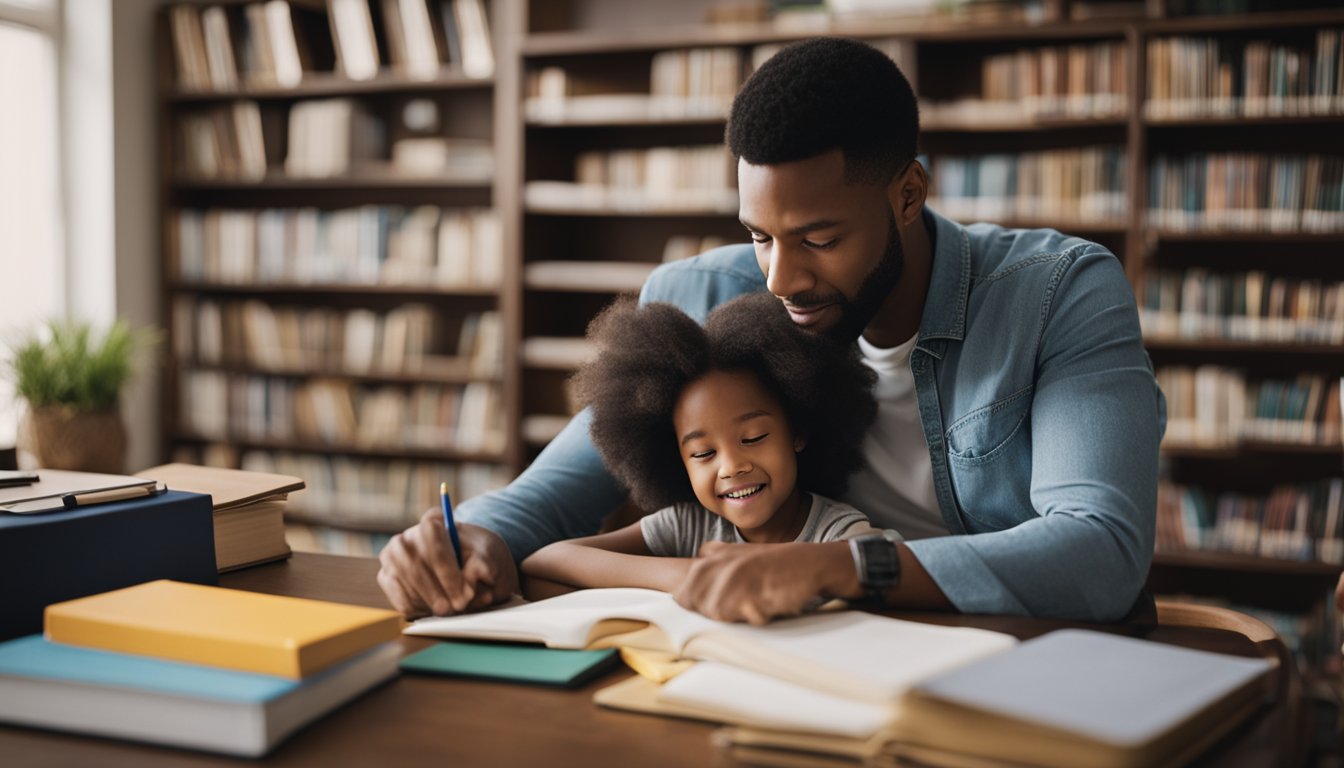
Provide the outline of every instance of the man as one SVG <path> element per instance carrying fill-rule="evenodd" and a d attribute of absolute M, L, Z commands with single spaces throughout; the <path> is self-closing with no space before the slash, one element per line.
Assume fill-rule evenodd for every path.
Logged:
<path fill-rule="evenodd" d="M 882 539 L 822 544 L 706 545 L 675 595 L 680 603 L 717 619 L 758 621 L 799 612 L 817 596 L 874 597 L 894 606 L 1112 621 L 1125 615 L 1141 591 L 1153 548 L 1158 449 L 1166 409 L 1140 338 L 1135 301 L 1117 259 L 1101 246 L 1049 230 L 1010 230 L 988 225 L 959 226 L 924 208 L 929 176 L 916 158 L 918 115 L 911 86 L 891 61 L 865 44 L 839 39 L 817 39 L 789 46 L 763 65 L 744 85 L 732 107 L 726 141 L 738 161 L 740 217 L 754 244 L 722 248 L 657 270 L 643 289 L 642 301 L 670 301 L 701 320 L 715 304 L 763 288 L 782 300 L 797 324 L 847 342 L 857 339 L 865 359 L 878 374 L 879 417 L 864 443 L 867 468 L 853 478 L 846 501 L 910 540 L 894 544 Z M 552 540 L 591 534 L 626 495 L 605 470 L 588 440 L 586 415 L 580 415 L 509 488 L 462 505 L 464 565 L 459 573 L 437 513 L 393 539 L 383 554 L 379 582 L 394 606 L 408 615 L 468 610 L 500 600 L 517 590 L 516 562 Z"/>

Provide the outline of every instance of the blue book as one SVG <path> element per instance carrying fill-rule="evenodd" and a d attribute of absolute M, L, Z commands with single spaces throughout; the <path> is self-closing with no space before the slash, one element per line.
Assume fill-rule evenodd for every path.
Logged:
<path fill-rule="evenodd" d="M 171 491 L 156 496 L 25 516 L 0 511 L 0 583 L 5 585 L 5 608 L 0 613 L 0 640 L 41 631 L 44 608 L 49 604 L 113 590 L 156 579 L 167 579 L 212 585 L 217 584 L 212 501 L 208 495 Z"/>
<path fill-rule="evenodd" d="M 36 634 L 0 644 L 0 723 L 128 739 L 250 757 L 263 755 L 296 730 L 378 684 L 395 676 L 401 647 L 395 642 L 384 643 L 313 677 L 301 681 L 53 643 Z"/>

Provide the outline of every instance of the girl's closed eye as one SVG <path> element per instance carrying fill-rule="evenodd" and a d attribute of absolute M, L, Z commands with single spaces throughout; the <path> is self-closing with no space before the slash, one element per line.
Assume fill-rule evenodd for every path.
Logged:
<path fill-rule="evenodd" d="M 755 437 L 745 438 L 742 441 L 743 444 L 748 445 L 756 444 L 762 441 L 769 436 L 769 432 Z"/>
<path fill-rule="evenodd" d="M 692 453 L 691 458 L 699 460 L 702 460 L 710 458 L 715 454 L 715 450 L 707 450 Z"/>

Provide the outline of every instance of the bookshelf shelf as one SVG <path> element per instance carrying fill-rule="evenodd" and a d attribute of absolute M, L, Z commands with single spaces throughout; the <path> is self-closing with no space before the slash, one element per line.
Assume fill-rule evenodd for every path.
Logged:
<path fill-rule="evenodd" d="M 576 128 L 605 128 L 673 126 L 712 126 L 726 124 L 727 115 L 703 115 L 694 116 L 642 117 L 616 118 L 569 116 L 556 119 L 529 118 L 526 123 L 529 128 L 534 130 Z"/>
<path fill-rule="evenodd" d="M 1151 352 L 1212 352 L 1230 354 L 1252 353 L 1303 356 L 1344 356 L 1344 345 L 1320 344 L 1305 344 L 1286 342 L 1246 341 L 1212 338 L 1179 338 L 1145 337 L 1144 346 Z"/>
<path fill-rule="evenodd" d="M 1181 551 L 1159 551 L 1154 554 L 1154 564 L 1172 568 L 1192 568 L 1240 573 L 1295 575 L 1333 579 L 1344 569 L 1342 565 L 1317 561 L 1293 560 L 1216 551 L 1196 550 Z"/>
<path fill-rule="evenodd" d="M 403 459 L 428 462 L 466 462 L 499 463 L 506 459 L 501 453 L 462 451 L 449 447 L 438 448 L 397 446 L 362 446 L 311 441 L 263 439 L 230 436 L 224 441 L 240 450 L 258 450 L 331 455 L 379 459 Z M 220 442 L 214 438 L 180 431 L 173 438 L 179 441 L 193 443 Z"/>
<path fill-rule="evenodd" d="M 1281 442 L 1254 442 L 1242 442 L 1230 447 L 1186 444 L 1163 444 L 1161 448 L 1163 456 L 1198 459 L 1217 460 L 1237 460 L 1248 459 L 1266 455 L 1293 455 L 1307 457 L 1337 457 L 1344 460 L 1344 446 L 1336 444 L 1316 444 Z"/>
<path fill-rule="evenodd" d="M 266 191 L 299 192 L 310 190 L 362 190 L 373 191 L 406 190 L 448 191 L 461 190 L 488 190 L 492 187 L 489 179 L 455 179 L 431 176 L 417 176 L 389 173 L 370 173 L 331 178 L 306 178 L 277 175 L 258 180 L 217 178 L 197 178 L 179 177 L 174 180 L 173 187 L 176 191 Z"/>
<path fill-rule="evenodd" d="M 971 122 L 938 120 L 927 122 L 921 122 L 920 130 L 921 134 L 936 133 L 946 134 L 969 133 L 1025 133 L 1067 131 L 1109 129 L 1119 129 L 1128 126 L 1128 118 L 1120 117 L 1061 119 L 1055 120 L 991 120 Z"/>
<path fill-rule="evenodd" d="M 173 282 L 168 286 L 171 292 L 244 296 L 257 295 L 273 297 L 297 296 L 365 296 L 419 298 L 496 298 L 500 292 L 498 288 L 482 286 L 443 286 L 427 285 L 288 283 L 240 284 L 214 283 Z"/>
<path fill-rule="evenodd" d="M 523 421 L 522 428 L 524 441 L 530 446 L 540 448 L 551 442 L 568 424 L 572 417 L 568 416 L 543 414 L 528 415 Z"/>
<path fill-rule="evenodd" d="M 1208 230 L 1186 231 L 1151 229 L 1145 235 L 1155 243 L 1167 242 L 1172 243 L 1241 243 L 1245 242 L 1264 243 L 1282 243 L 1286 241 L 1302 244 L 1344 244 L 1344 231 L 1336 232 L 1267 231 L 1253 230 L 1240 231 L 1220 230 Z"/>
<path fill-rule="evenodd" d="M 435 384 L 500 383 L 500 375 L 473 372 L 469 363 L 464 361 L 459 365 L 436 366 L 431 370 L 416 372 L 406 370 L 354 372 L 342 369 L 277 368 L 255 365 L 233 364 L 217 364 L 194 362 L 185 364 L 190 369 L 244 375 L 268 376 L 301 379 L 324 378 L 338 378 L 356 383 L 379 384 L 402 384 L 406 385 Z"/>
<path fill-rule="evenodd" d="M 573 337 L 544 337 L 534 336 L 524 340 L 522 347 L 522 362 L 525 367 L 569 371 L 575 370 L 595 356 L 596 352 L 595 346 L 585 338 Z"/>
<path fill-rule="evenodd" d="M 1271 13 L 1248 13 L 1146 20 L 1138 24 L 1143 32 L 1154 34 L 1241 32 L 1245 31 L 1258 32 L 1266 30 L 1304 28 L 1344 25 L 1344 9 L 1317 9 L 1319 10 L 1279 11 Z"/>
<path fill-rule="evenodd" d="M 1250 116 L 1237 115 L 1193 117 L 1144 117 L 1143 122 L 1146 127 L 1157 130 L 1168 129 L 1213 128 L 1242 128 L 1251 126 L 1280 127 L 1291 127 L 1297 125 L 1306 125 L 1335 124 L 1344 119 L 1344 113 L 1334 114 L 1280 115 Z"/>
<path fill-rule="evenodd" d="M 523 274 L 523 286 L 529 290 L 563 292 L 584 292 L 637 293 L 658 264 L 634 262 L 548 261 L 531 263 L 525 266 Z"/>
<path fill-rule="evenodd" d="M 300 85 L 291 87 L 246 85 L 234 89 L 204 90 L 174 89 L 163 95 L 168 102 L 182 104 L 236 100 L 241 99 L 290 101 L 309 98 L 393 94 L 398 93 L 424 93 L 493 88 L 493 78 L 470 77 L 447 70 L 436 77 L 423 79 L 384 71 L 370 80 L 353 80 L 337 74 L 307 74 Z"/>

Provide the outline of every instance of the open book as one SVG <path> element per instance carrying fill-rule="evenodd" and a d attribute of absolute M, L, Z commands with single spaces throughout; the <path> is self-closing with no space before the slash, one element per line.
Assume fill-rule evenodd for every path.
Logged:
<path fill-rule="evenodd" d="M 715 621 L 678 606 L 669 594 L 643 588 L 588 589 L 541 601 L 474 615 L 421 619 L 403 630 L 414 635 L 536 642 L 555 648 L 636 647 L 721 663 L 729 675 L 743 671 L 803 689 L 879 707 L 887 706 L 918 680 L 1011 648 L 1017 641 L 1010 635 L 972 628 L 935 626 L 851 611 L 812 614 L 759 627 Z M 724 693 L 743 690 L 739 684 L 705 672 L 693 667 L 705 684 Z M 768 715 L 752 721 L 768 725 Z"/>
<path fill-rule="evenodd" d="M 1057 768 L 1131 768 L 1186 765 L 1264 704 L 1266 675 L 1274 665 L 1267 659 L 1235 657 L 1087 630 L 1058 630 L 915 684 L 895 705 L 893 717 L 875 736 L 861 738 L 782 731 L 742 722 L 716 733 L 716 740 L 735 757 L 758 764 L 797 764 L 799 755 L 882 764 L 906 761 L 942 766 L 1029 765 Z"/>

